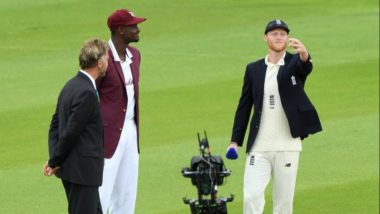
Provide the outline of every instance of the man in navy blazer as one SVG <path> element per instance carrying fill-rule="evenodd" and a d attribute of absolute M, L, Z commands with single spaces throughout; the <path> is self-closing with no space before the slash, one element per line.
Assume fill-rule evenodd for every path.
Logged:
<path fill-rule="evenodd" d="M 304 88 L 307 77 L 311 72 L 313 67 L 310 55 L 303 44 L 297 39 L 288 37 L 289 27 L 281 20 L 271 20 L 265 28 L 264 39 L 268 46 L 268 56 L 247 65 L 244 80 L 241 97 L 236 111 L 232 133 L 231 142 L 228 149 L 237 151 L 238 146 L 242 146 L 252 109 L 253 107 L 254 112 L 251 120 L 246 150 L 247 154 L 244 181 L 244 214 L 262 213 L 265 201 L 264 193 L 272 175 L 274 179 L 273 198 L 274 213 L 292 213 L 293 201 L 299 157 L 302 147 L 301 140 L 310 135 L 322 130 L 317 111 L 306 94 Z M 285 52 L 288 41 L 290 46 L 296 54 Z"/>
<path fill-rule="evenodd" d="M 52 118 L 49 131 L 49 153 L 50 159 L 45 165 L 43 171 L 44 175 L 49 176 L 54 174 L 61 179 L 65 190 L 68 202 L 68 212 L 71 214 L 89 214 L 102 213 L 98 191 L 98 187 L 102 184 L 103 162 L 103 125 L 99 105 L 99 99 L 96 88 L 95 81 L 99 76 L 104 76 L 107 68 L 108 60 L 108 44 L 98 39 L 94 39 L 86 42 L 82 48 L 79 57 L 79 62 L 81 69 L 78 74 L 66 83 L 59 96 L 55 112 Z"/>

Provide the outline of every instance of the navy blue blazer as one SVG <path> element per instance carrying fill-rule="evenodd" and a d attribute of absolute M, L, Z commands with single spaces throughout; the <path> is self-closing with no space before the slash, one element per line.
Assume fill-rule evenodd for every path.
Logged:
<path fill-rule="evenodd" d="M 67 82 L 60 94 L 58 100 L 55 113 L 52 118 L 49 130 L 49 160 L 48 165 L 52 167 L 61 166 L 56 175 L 60 178 L 67 181 L 78 184 L 92 186 L 99 186 L 102 184 L 103 166 L 104 162 L 103 153 L 103 124 L 101 116 L 97 94 L 95 89 L 90 80 L 85 74 L 79 72 L 76 76 Z"/>
<path fill-rule="evenodd" d="M 304 90 L 305 82 L 313 67 L 311 61 L 310 55 L 306 62 L 301 62 L 299 54 L 292 54 L 287 52 L 284 60 L 286 65 L 280 66 L 279 72 L 277 76 L 278 86 L 281 102 L 288 120 L 291 134 L 294 138 L 298 137 L 305 138 L 310 134 L 318 132 L 322 130 L 321 124 L 316 110 Z M 264 58 L 247 65 L 243 85 L 242 92 L 236 112 L 234 122 L 232 133 L 231 142 L 235 142 L 242 147 L 245 134 L 253 105 L 254 111 L 250 124 L 250 128 L 246 152 L 249 152 L 253 145 L 259 130 L 262 111 L 264 87 L 266 71 L 267 67 Z"/>

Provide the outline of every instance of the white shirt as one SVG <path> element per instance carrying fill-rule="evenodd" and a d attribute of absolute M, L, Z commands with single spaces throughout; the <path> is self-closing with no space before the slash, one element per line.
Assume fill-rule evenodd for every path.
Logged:
<path fill-rule="evenodd" d="M 285 54 L 284 55 L 277 64 L 270 63 L 268 60 L 268 54 L 265 58 L 265 62 L 267 67 L 265 78 L 263 101 L 261 120 L 260 126 L 252 151 L 301 151 L 302 149 L 301 139 L 299 137 L 294 139 L 291 135 L 289 126 L 287 118 L 282 105 L 281 100 L 278 89 L 278 84 L 277 77 L 279 70 L 280 66 L 285 64 L 284 60 Z"/>
<path fill-rule="evenodd" d="M 122 61 L 119 56 L 113 43 L 111 39 L 110 39 L 108 43 L 111 51 L 114 57 L 114 60 L 120 63 L 124 75 L 126 90 L 128 102 L 127 105 L 127 110 L 125 120 L 130 120 L 134 119 L 134 109 L 135 105 L 134 90 L 133 78 L 131 70 L 130 65 L 132 62 L 132 58 L 133 56 L 131 52 L 126 47 L 126 52 L 125 61 Z"/>
<path fill-rule="evenodd" d="M 86 72 L 82 70 L 80 70 L 80 72 L 86 75 L 91 81 L 93 85 L 95 90 L 97 90 L 95 80 L 91 75 Z"/>

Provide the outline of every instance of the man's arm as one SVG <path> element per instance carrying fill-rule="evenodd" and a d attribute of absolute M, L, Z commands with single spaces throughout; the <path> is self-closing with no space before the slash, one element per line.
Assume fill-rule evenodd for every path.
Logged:
<path fill-rule="evenodd" d="M 251 81 L 249 75 L 249 71 L 248 66 L 247 66 L 245 74 L 244 79 L 241 96 L 239 102 L 236 112 L 234 122 L 232 133 L 231 142 L 235 142 L 238 146 L 242 146 L 246 130 L 250 117 L 250 116 L 252 109 L 253 101 L 251 93 Z"/>
<path fill-rule="evenodd" d="M 55 112 L 52 117 L 52 119 L 50 125 L 48 136 L 49 155 L 49 159 L 50 158 L 54 156 L 54 153 L 55 147 L 58 141 L 58 136 L 59 136 L 58 132 L 59 128 L 58 109 L 58 104 L 57 104 Z M 42 171 L 45 176 L 50 176 L 54 174 L 58 171 L 59 167 L 52 168 L 48 166 L 48 160 L 44 165 Z"/>
<path fill-rule="evenodd" d="M 293 48 L 296 53 L 299 53 L 300 61 L 298 64 L 299 68 L 300 75 L 306 78 L 307 75 L 310 74 L 313 68 L 312 61 L 311 63 L 311 58 L 307 50 L 303 44 L 297 39 L 293 38 L 290 38 L 289 41 L 290 42 L 289 45 L 292 49 Z"/>
<path fill-rule="evenodd" d="M 59 122 L 58 113 L 58 104 L 57 104 L 55 112 L 52 117 L 52 119 L 50 125 L 48 136 L 49 153 L 49 157 L 52 157 L 54 152 L 54 150 L 58 140 L 58 126 Z"/>

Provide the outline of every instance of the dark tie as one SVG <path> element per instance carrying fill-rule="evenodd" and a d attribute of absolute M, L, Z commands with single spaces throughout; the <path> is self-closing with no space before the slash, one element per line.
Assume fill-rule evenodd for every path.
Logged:
<path fill-rule="evenodd" d="M 96 90 L 96 94 L 98 99 L 99 102 L 100 100 L 100 99 L 99 95 L 98 90 Z"/>

